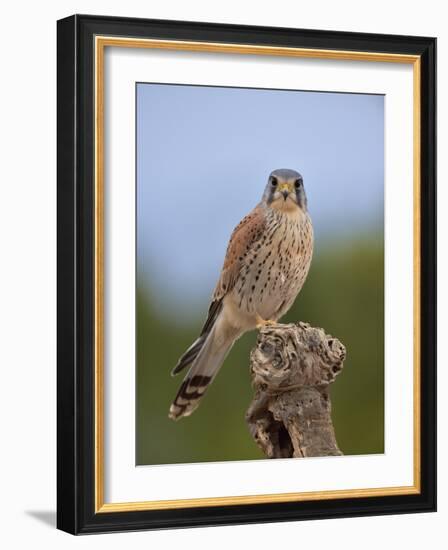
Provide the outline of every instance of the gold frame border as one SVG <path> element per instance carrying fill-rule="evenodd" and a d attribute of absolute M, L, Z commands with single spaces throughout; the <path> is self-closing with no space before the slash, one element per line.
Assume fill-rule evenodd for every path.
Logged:
<path fill-rule="evenodd" d="M 421 223 L 420 212 L 421 178 L 420 172 L 421 142 L 420 124 L 421 116 L 421 58 L 417 55 L 393 54 L 377 52 L 365 52 L 235 44 L 189 41 L 126 38 L 110 36 L 96 36 L 94 45 L 95 65 L 95 229 L 95 276 L 94 280 L 95 306 L 94 312 L 95 342 L 94 346 L 95 392 L 95 424 L 94 429 L 95 447 L 95 490 L 94 503 L 95 513 L 174 509 L 197 507 L 322 500 L 416 494 L 421 493 L 421 433 L 420 416 L 421 398 L 420 375 L 420 277 L 421 261 L 420 228 Z M 414 416 L 414 478 L 412 486 L 390 487 L 256 495 L 115 503 L 104 503 L 104 301 L 104 49 L 109 46 L 131 48 L 148 48 L 170 50 L 261 55 L 377 62 L 405 63 L 413 65 L 413 183 L 414 208 L 413 215 L 414 263 L 413 267 L 414 327 L 414 390 L 413 394 Z"/>

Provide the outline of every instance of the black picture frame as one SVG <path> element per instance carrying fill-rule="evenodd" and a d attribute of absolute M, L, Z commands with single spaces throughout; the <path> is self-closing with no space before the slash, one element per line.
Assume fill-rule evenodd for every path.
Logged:
<path fill-rule="evenodd" d="M 57 111 L 58 245 L 58 280 L 57 303 L 58 329 L 57 435 L 58 439 L 57 474 L 57 528 L 74 534 L 181 527 L 315 519 L 435 511 L 436 507 L 436 124 L 436 38 L 216 24 L 78 15 L 57 21 L 57 81 L 58 103 Z M 93 180 L 95 159 L 94 110 L 94 39 L 96 35 L 257 45 L 418 55 L 421 61 L 421 227 L 421 315 L 420 319 L 421 351 L 421 439 L 421 489 L 419 494 L 271 503 L 95 513 L 95 454 L 94 426 L 95 404 L 94 377 L 94 227 L 95 217 Z"/>

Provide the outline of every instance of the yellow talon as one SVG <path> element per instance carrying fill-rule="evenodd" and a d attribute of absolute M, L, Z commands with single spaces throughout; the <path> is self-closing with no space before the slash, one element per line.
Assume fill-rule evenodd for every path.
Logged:
<path fill-rule="evenodd" d="M 265 320 L 261 318 L 261 317 L 257 315 L 256 318 L 256 327 L 259 331 L 260 330 L 267 327 L 276 325 L 277 324 L 276 321 L 272 320 Z"/>

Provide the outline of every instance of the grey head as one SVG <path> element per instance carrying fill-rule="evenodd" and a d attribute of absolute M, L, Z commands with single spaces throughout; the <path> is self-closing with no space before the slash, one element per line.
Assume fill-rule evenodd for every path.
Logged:
<path fill-rule="evenodd" d="M 303 178 L 301 174 L 295 170 L 282 168 L 272 171 L 269 177 L 263 196 L 263 201 L 266 205 L 276 209 L 284 211 L 293 210 L 298 207 L 305 212 L 307 211 L 307 200 L 303 182 Z"/>

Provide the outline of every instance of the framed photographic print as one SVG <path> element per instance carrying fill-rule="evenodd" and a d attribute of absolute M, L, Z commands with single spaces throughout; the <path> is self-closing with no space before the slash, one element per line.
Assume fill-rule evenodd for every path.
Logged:
<path fill-rule="evenodd" d="M 434 511 L 436 498 L 435 431 L 436 246 L 435 223 L 435 38 L 430 38 L 75 15 L 58 21 L 58 528 L 74 534 L 143 529 Z"/>

